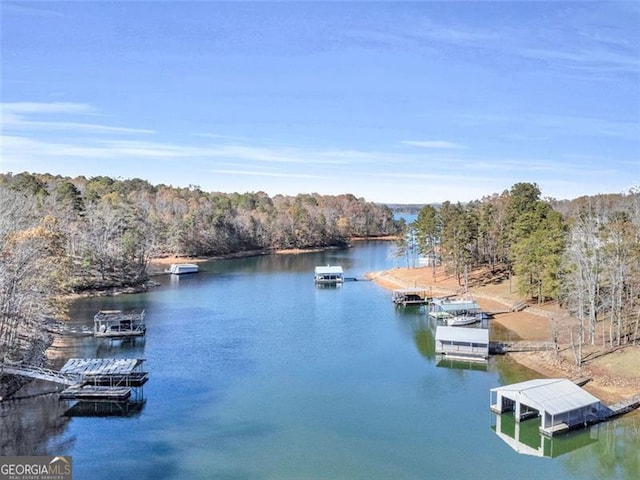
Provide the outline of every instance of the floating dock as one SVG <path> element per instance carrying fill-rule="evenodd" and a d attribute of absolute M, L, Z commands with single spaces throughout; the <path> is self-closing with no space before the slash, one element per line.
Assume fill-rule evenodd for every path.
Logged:
<path fill-rule="evenodd" d="M 88 385 L 82 386 L 73 386 L 63 390 L 60 394 L 61 399 L 95 400 L 122 401 L 127 400 L 132 394 L 131 388 L 123 387 L 112 387 Z"/>

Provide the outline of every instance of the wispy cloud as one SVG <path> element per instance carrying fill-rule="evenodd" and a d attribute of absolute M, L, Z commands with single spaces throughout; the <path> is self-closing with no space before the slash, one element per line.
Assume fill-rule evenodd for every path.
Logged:
<path fill-rule="evenodd" d="M 430 149 L 467 149 L 464 145 L 448 141 L 434 140 L 418 141 L 420 140 L 406 140 L 399 142 L 404 145 L 412 146 Z"/>
<path fill-rule="evenodd" d="M 3 131 L 14 133 L 29 130 L 38 130 L 42 131 L 53 130 L 60 130 L 78 132 L 112 134 L 116 133 L 133 134 L 153 134 L 154 130 L 110 125 L 62 119 L 60 117 L 79 116 L 83 118 L 87 116 L 102 116 L 99 112 L 89 105 L 80 103 L 56 102 L 45 103 L 29 102 L 10 102 L 0 104 L 1 118 Z"/>
<path fill-rule="evenodd" d="M 57 113 L 80 114 L 95 113 L 94 108 L 89 105 L 81 103 L 63 102 L 5 102 L 0 105 L 2 112 L 17 114 L 44 114 Z"/>
<path fill-rule="evenodd" d="M 509 135 L 518 135 L 518 132 L 514 130 L 515 126 L 526 126 L 528 132 L 533 127 L 542 129 L 547 137 L 570 134 L 571 135 L 593 137 L 611 137 L 637 141 L 640 137 L 640 124 L 632 121 L 619 121 L 602 118 L 546 113 L 529 113 L 519 112 L 489 113 L 483 112 L 481 113 L 463 113 L 455 116 L 464 124 L 471 125 L 503 124 L 511 129 Z"/>
<path fill-rule="evenodd" d="M 253 176 L 260 177 L 292 178 L 316 179 L 331 178 L 331 177 L 325 175 L 303 174 L 280 172 L 273 172 L 261 170 L 242 170 L 220 169 L 211 169 L 210 172 L 215 173 L 233 175 Z"/>
<path fill-rule="evenodd" d="M 23 2 L 19 3 L 15 1 L 7 1 L 2 6 L 4 16 L 5 15 L 13 14 L 18 15 L 46 17 L 64 17 L 62 13 L 49 9 L 43 8 L 40 6 L 30 5 Z"/>
<path fill-rule="evenodd" d="M 602 46 L 591 48 L 574 48 L 571 50 L 566 49 L 538 48 L 522 48 L 515 51 L 518 55 L 528 58 L 548 62 L 556 62 L 564 66 L 577 69 L 596 70 L 601 73 L 604 71 L 627 72 L 638 74 L 640 70 L 640 58 L 636 55 L 629 53 L 622 53 L 613 49 Z"/>

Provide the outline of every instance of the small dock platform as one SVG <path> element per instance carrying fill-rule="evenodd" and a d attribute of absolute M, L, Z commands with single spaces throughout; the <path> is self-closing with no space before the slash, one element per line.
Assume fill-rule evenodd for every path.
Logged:
<path fill-rule="evenodd" d="M 75 400 L 93 400 L 122 401 L 127 400 L 131 395 L 131 388 L 123 387 L 112 387 L 88 385 L 84 385 L 80 386 L 73 386 L 63 390 L 60 394 L 60 399 Z"/>

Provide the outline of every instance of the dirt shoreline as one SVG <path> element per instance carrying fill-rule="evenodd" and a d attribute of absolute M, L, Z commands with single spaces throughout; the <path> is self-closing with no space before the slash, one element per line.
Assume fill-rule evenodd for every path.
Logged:
<path fill-rule="evenodd" d="M 502 335 L 507 334 L 508 338 L 526 340 L 552 341 L 554 331 L 558 338 L 559 352 L 515 352 L 506 354 L 508 358 L 534 372 L 548 378 L 569 378 L 588 377 L 592 379 L 584 388 L 606 403 L 616 402 L 640 393 L 640 346 L 630 346 L 620 347 L 612 351 L 604 351 L 599 347 L 585 346 L 585 361 L 579 370 L 575 365 L 574 355 L 568 339 L 570 330 L 575 320 L 556 304 L 529 307 L 522 311 L 511 311 L 513 306 L 522 300 L 512 293 L 506 279 L 499 282 L 476 282 L 478 286 L 470 286 L 465 294 L 474 297 L 484 311 L 493 314 L 493 322 L 503 327 Z M 386 289 L 417 287 L 425 288 L 434 296 L 461 294 L 465 289 L 459 286 L 457 279 L 431 267 L 419 267 L 414 269 L 399 268 L 366 274 L 368 278 Z"/>

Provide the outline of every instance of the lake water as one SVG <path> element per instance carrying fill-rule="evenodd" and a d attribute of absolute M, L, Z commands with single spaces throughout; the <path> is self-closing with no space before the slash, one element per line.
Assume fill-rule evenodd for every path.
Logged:
<path fill-rule="evenodd" d="M 342 264 L 347 277 L 362 278 L 365 272 L 393 267 L 397 261 L 387 258 L 388 242 L 363 242 L 348 250 L 298 255 L 278 255 L 204 263 L 199 274 L 183 277 L 158 277 L 162 285 L 145 294 L 79 300 L 72 306 L 72 323 L 90 326 L 97 309 L 146 308 L 147 338 L 129 343 L 99 341 L 91 337 L 69 340 L 65 347 L 56 349 L 58 367 L 69 357 L 144 357 L 151 378 L 144 388 L 144 402 L 131 406 L 128 416 L 63 416 L 74 403 L 60 402 L 55 394 L 1 404 L 0 453 L 72 455 L 75 479 L 356 479 L 489 478 L 493 479 L 534 478 L 636 478 L 640 469 L 640 421 L 634 415 L 549 441 L 537 435 L 535 420 L 517 427 L 507 414 L 498 423 L 489 410 L 489 388 L 529 378 L 531 374 L 501 359 L 494 359 L 484 368 L 436 361 L 434 338 L 424 311 L 395 309 L 388 291 L 368 281 L 347 282 L 339 288 L 316 288 L 311 280 L 314 265 Z M 520 438 L 520 450 L 540 451 L 545 457 L 519 454 L 500 436 Z M 89 415 L 91 411 L 75 409 L 75 415 Z"/>

